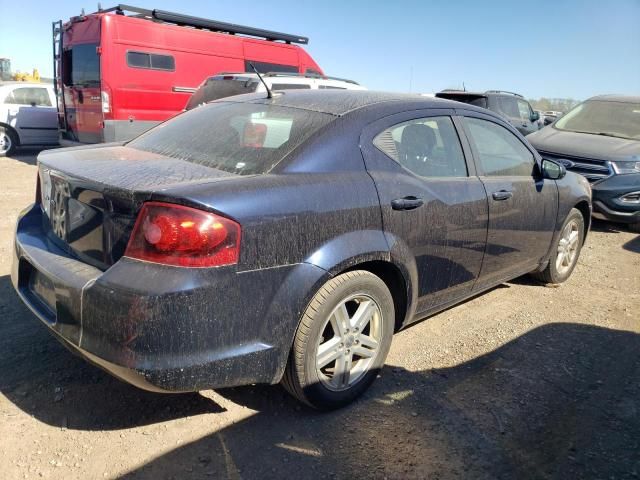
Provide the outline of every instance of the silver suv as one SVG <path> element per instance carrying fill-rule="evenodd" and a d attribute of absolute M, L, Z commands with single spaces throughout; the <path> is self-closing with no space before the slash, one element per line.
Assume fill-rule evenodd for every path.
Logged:
<path fill-rule="evenodd" d="M 235 95 L 267 91 L 256 73 L 222 73 L 208 78 L 198 87 L 186 105 L 185 110 L 190 110 L 202 104 L 215 100 Z M 287 73 L 264 73 L 262 77 L 271 90 L 316 89 L 363 90 L 368 90 L 354 81 L 339 78 L 307 74 L 307 75 Z"/>

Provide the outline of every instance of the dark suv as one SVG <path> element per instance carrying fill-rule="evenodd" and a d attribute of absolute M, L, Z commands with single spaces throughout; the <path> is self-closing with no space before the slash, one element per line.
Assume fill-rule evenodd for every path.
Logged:
<path fill-rule="evenodd" d="M 562 163 L 569 170 L 583 175 L 592 183 L 594 216 L 601 219 L 627 224 L 632 231 L 640 232 L 640 96 L 601 95 L 590 99 L 577 106 L 549 127 L 527 138 L 543 157 Z"/>
<path fill-rule="evenodd" d="M 525 136 L 539 129 L 538 121 L 540 118 L 539 113 L 534 111 L 528 101 L 525 100 L 523 96 L 515 93 L 495 90 L 490 90 L 483 93 L 478 93 L 454 90 L 445 90 L 435 94 L 436 97 L 448 99 L 466 103 L 474 105 L 491 110 L 503 116 L 518 130 Z"/>

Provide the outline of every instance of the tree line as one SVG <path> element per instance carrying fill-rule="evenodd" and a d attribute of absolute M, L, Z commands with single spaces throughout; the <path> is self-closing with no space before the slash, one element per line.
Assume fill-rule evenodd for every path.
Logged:
<path fill-rule="evenodd" d="M 544 97 L 539 99 L 530 99 L 528 100 L 534 110 L 547 111 L 559 111 L 565 113 L 577 105 L 580 101 L 568 98 L 546 98 Z"/>

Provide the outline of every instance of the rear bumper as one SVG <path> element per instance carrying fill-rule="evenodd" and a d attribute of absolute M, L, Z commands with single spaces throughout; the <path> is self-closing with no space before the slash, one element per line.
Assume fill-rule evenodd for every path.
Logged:
<path fill-rule="evenodd" d="M 640 204 L 634 204 L 622 201 L 621 197 L 628 193 L 640 191 L 640 173 L 634 174 L 615 175 L 596 183 L 592 186 L 593 204 L 594 211 L 593 216 L 600 219 L 622 223 L 636 223 L 640 222 Z"/>
<path fill-rule="evenodd" d="M 100 143 L 119 142 L 129 141 L 145 132 L 160 123 L 159 121 L 140 121 L 118 120 L 105 120 L 103 129 L 100 136 L 94 133 L 86 133 L 84 136 L 94 140 L 84 142 L 78 141 L 76 134 L 69 132 L 60 132 L 59 139 L 60 146 L 71 147 Z"/>
<path fill-rule="evenodd" d="M 70 348 L 115 376 L 138 387 L 154 391 L 191 391 L 259 383 L 276 383 L 281 378 L 300 313 L 308 301 L 308 295 L 327 278 L 325 271 L 308 263 L 240 273 L 230 267 L 214 269 L 193 269 L 165 266 L 123 258 L 105 272 L 74 258 L 48 241 L 43 231 L 41 209 L 35 206 L 21 214 L 18 222 L 13 257 L 12 282 L 20 298 L 55 336 Z"/>

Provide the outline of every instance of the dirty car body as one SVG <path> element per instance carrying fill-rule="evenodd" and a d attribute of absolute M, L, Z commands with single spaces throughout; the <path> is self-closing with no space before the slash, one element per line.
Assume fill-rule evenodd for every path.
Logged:
<path fill-rule="evenodd" d="M 571 173 L 558 180 L 543 179 L 539 155 L 512 126 L 487 110 L 445 100 L 369 92 L 291 91 L 268 99 L 256 94 L 218 101 L 179 116 L 127 144 L 113 144 L 43 152 L 39 157 L 39 190 L 36 201 L 19 216 L 11 280 L 23 301 L 63 343 L 113 374 L 141 388 L 159 391 L 191 391 L 256 383 L 277 383 L 282 377 L 301 316 L 320 287 L 335 276 L 354 269 L 370 271 L 384 280 L 394 299 L 395 331 L 504 281 L 546 267 L 565 218 L 574 207 L 590 218 L 590 194 L 582 178 Z M 154 237 L 153 227 L 140 238 L 141 211 L 155 206 L 174 206 L 213 215 L 238 227 L 236 257 L 220 265 L 168 264 L 158 257 L 135 258 L 133 243 Z M 469 121 L 488 122 L 512 135 L 531 155 L 531 175 L 486 176 L 477 160 L 478 147 L 468 140 L 472 133 Z M 417 120 L 439 131 L 433 157 L 447 159 L 446 145 L 454 145 L 460 162 L 456 171 L 418 171 L 419 175 L 399 163 L 389 151 L 405 143 L 394 145 L 392 128 Z"/>

